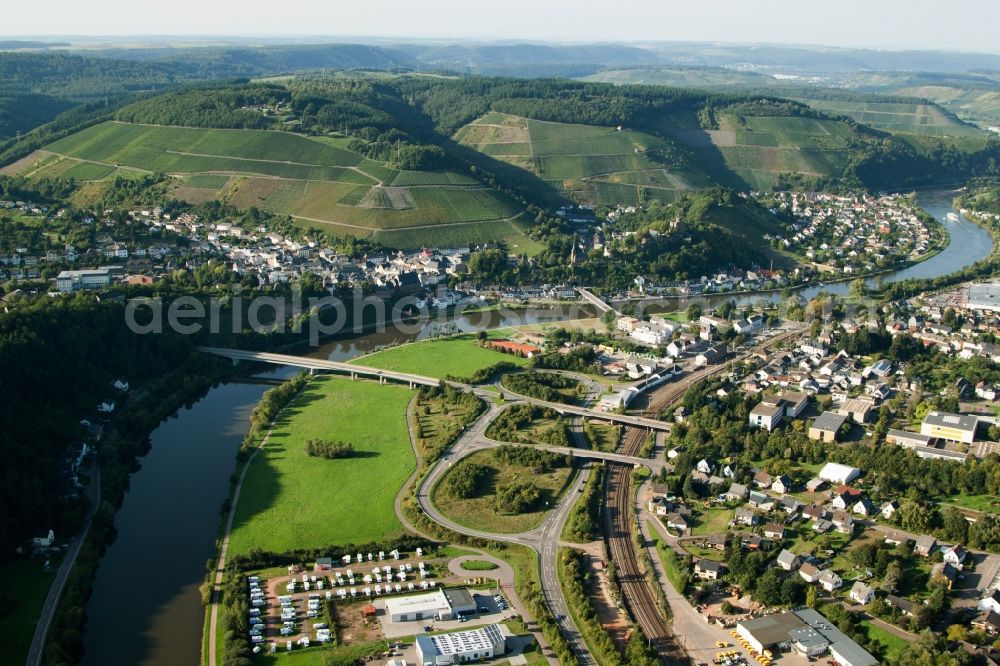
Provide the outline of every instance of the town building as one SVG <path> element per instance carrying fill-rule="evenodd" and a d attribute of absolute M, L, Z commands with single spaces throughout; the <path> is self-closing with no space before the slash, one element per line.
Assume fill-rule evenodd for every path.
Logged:
<path fill-rule="evenodd" d="M 959 443 L 972 444 L 974 440 L 979 418 L 973 415 L 962 415 L 936 411 L 931 411 L 926 416 L 921 425 L 921 434 L 931 437 Z"/>
<path fill-rule="evenodd" d="M 818 440 L 824 442 L 834 442 L 838 441 L 840 429 L 847 420 L 847 415 L 827 411 L 819 415 L 810 426 L 808 432 L 808 437 L 813 440 Z"/>
<path fill-rule="evenodd" d="M 385 602 L 385 610 L 392 622 L 418 621 L 430 619 L 449 620 L 456 619 L 462 615 L 475 612 L 477 608 L 475 603 L 468 591 L 463 588 L 451 588 L 446 590 L 438 589 L 426 594 L 388 598 Z"/>

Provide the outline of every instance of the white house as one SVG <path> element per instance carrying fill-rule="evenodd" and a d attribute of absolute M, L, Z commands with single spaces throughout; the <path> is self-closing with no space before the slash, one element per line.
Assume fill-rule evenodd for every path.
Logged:
<path fill-rule="evenodd" d="M 842 578 L 833 571 L 829 569 L 822 571 L 817 580 L 821 587 L 828 592 L 832 592 L 841 587 L 843 583 Z"/>
<path fill-rule="evenodd" d="M 54 531 L 50 529 L 46 532 L 44 532 L 36 536 L 32 540 L 32 546 L 36 548 L 47 548 L 51 547 L 55 539 Z"/>
<path fill-rule="evenodd" d="M 861 581 L 856 581 L 851 588 L 849 595 L 852 600 L 861 605 L 866 605 L 872 601 L 875 595 L 873 588 Z"/>

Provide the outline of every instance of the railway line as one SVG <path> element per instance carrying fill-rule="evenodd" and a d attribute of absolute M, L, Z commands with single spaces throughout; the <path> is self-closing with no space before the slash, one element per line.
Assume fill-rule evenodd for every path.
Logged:
<path fill-rule="evenodd" d="M 626 609 L 665 664 L 689 664 L 690 660 L 664 616 L 640 567 L 635 545 L 632 538 L 633 508 L 631 481 L 632 466 L 609 461 L 605 493 L 605 539 L 608 550 L 617 567 L 617 577 Z M 736 362 L 742 361 L 758 350 L 784 341 L 800 333 L 801 329 L 794 329 L 771 338 L 755 348 L 738 355 L 726 363 L 694 372 L 677 382 L 664 385 L 646 395 L 645 411 L 659 413 L 680 399 L 693 384 L 723 372 Z M 618 453 L 637 457 L 649 430 L 630 426 L 625 433 Z"/>

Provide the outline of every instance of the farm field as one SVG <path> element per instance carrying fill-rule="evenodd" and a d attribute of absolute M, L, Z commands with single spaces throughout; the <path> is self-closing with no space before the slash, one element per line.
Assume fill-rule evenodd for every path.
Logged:
<path fill-rule="evenodd" d="M 276 423 L 270 439 L 250 465 L 236 510 L 229 551 L 235 555 L 257 548 L 279 552 L 293 549 L 352 543 L 367 543 L 403 531 L 393 509 L 394 496 L 416 465 L 408 439 L 405 411 L 413 393 L 404 386 L 333 377 L 314 380 L 290 405 Z M 355 455 L 341 459 L 329 459 L 307 456 L 304 446 L 310 438 L 350 442 L 355 446 Z M 379 414 L 378 423 L 357 417 L 361 414 Z"/>
<path fill-rule="evenodd" d="M 526 252 L 536 252 L 521 229 L 508 223 L 522 211 L 516 203 L 467 175 L 451 171 L 399 171 L 344 148 L 344 142 L 324 137 L 314 138 L 281 131 L 217 129 L 140 125 L 106 121 L 55 142 L 5 171 L 33 178 L 73 178 L 79 182 L 100 180 L 124 173 L 167 173 L 178 179 L 173 196 L 195 204 L 219 198 L 239 208 L 256 208 L 297 218 L 305 226 L 318 226 L 338 235 L 378 236 L 378 240 L 404 247 L 417 247 L 454 238 L 467 243 L 514 240 L 526 247 Z M 450 234 L 434 233 L 436 225 L 463 225 Z M 409 233 L 379 235 L 382 230 L 418 228 Z"/>
<path fill-rule="evenodd" d="M 448 376 L 467 377 L 472 375 L 477 371 L 505 361 L 524 367 L 528 365 L 529 360 L 478 346 L 472 333 L 450 337 L 414 342 L 378 351 L 356 359 L 350 362 L 360 365 L 441 378 Z"/>
<path fill-rule="evenodd" d="M 581 203 L 634 204 L 650 198 L 672 200 L 679 192 L 710 184 L 702 174 L 672 165 L 666 155 L 674 150 L 667 141 L 642 132 L 612 127 L 549 122 L 492 112 L 457 130 L 454 138 L 461 143 L 474 148 L 487 155 L 532 172 L 553 187 Z"/>
<path fill-rule="evenodd" d="M 504 464 L 495 460 L 493 450 L 484 450 L 471 454 L 452 467 L 431 491 L 433 502 L 445 516 L 466 527 L 498 533 L 517 533 L 532 529 L 540 523 L 548 511 L 548 507 L 554 507 L 567 486 L 572 474 L 572 467 L 561 467 L 546 473 L 537 473 L 529 467 L 517 464 Z M 541 492 L 541 499 L 534 510 L 511 515 L 498 512 L 494 510 L 498 490 L 509 487 L 528 478 Z M 474 497 L 461 499 L 451 497 L 443 489 L 450 475 L 457 473 L 464 467 L 480 463 L 488 469 L 488 476 L 480 485 Z"/>

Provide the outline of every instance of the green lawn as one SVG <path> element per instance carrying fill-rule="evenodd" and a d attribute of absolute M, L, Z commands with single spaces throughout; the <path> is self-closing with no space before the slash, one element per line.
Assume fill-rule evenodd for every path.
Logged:
<path fill-rule="evenodd" d="M 360 365 L 441 378 L 449 375 L 461 377 L 469 377 L 478 370 L 506 361 L 526 368 L 529 360 L 478 346 L 475 337 L 470 334 L 449 337 L 410 343 L 378 351 L 351 361 Z"/>
<path fill-rule="evenodd" d="M 253 548 L 275 551 L 374 541 L 403 531 L 394 513 L 394 496 L 416 466 L 406 428 L 406 407 L 413 393 L 404 386 L 341 378 L 327 377 L 315 380 L 285 411 L 266 446 L 251 464 L 239 499 L 230 544 L 230 554 L 242 554 Z M 332 460 L 310 457 L 304 452 L 305 441 L 311 438 L 348 441 L 355 446 L 354 457 Z"/>
<path fill-rule="evenodd" d="M 1000 513 L 1000 499 L 991 495 L 982 494 L 978 495 L 959 495 L 941 498 L 939 503 L 954 505 L 961 508 L 970 509 L 977 511 L 993 513 Z"/>
<path fill-rule="evenodd" d="M 3 595 L 10 599 L 12 606 L 8 613 L 0 614 L 0 640 L 10 664 L 21 664 L 25 661 L 42 607 L 54 576 L 54 571 L 44 571 L 40 564 L 24 559 L 15 559 L 0 564 L 0 589 Z"/>
<path fill-rule="evenodd" d="M 728 529 L 728 523 L 732 519 L 734 514 L 733 510 L 726 508 L 719 508 L 717 509 L 709 509 L 702 511 L 696 512 L 696 519 L 692 531 L 692 535 L 703 535 L 725 533 Z"/>
<path fill-rule="evenodd" d="M 503 465 L 496 462 L 492 450 L 483 450 L 472 454 L 458 462 L 432 489 L 432 501 L 444 515 L 457 523 L 473 529 L 505 534 L 523 532 L 537 527 L 550 509 L 554 508 L 569 482 L 572 472 L 570 467 L 557 468 L 546 474 L 535 473 L 531 468 L 519 465 Z M 518 482 L 529 480 L 541 490 L 543 497 L 534 511 L 511 515 L 498 513 L 494 508 L 497 490 Z M 460 499 L 449 496 L 444 490 L 449 475 L 468 464 L 482 464 L 491 469 L 489 477 L 478 490 L 476 496 L 466 499 Z"/>
<path fill-rule="evenodd" d="M 884 650 L 881 661 L 888 664 L 897 663 L 903 652 L 908 649 L 909 643 L 902 638 L 890 633 L 882 628 L 869 621 L 865 620 L 861 622 L 861 627 L 864 631 L 870 640 L 874 641 L 881 645 Z"/>

